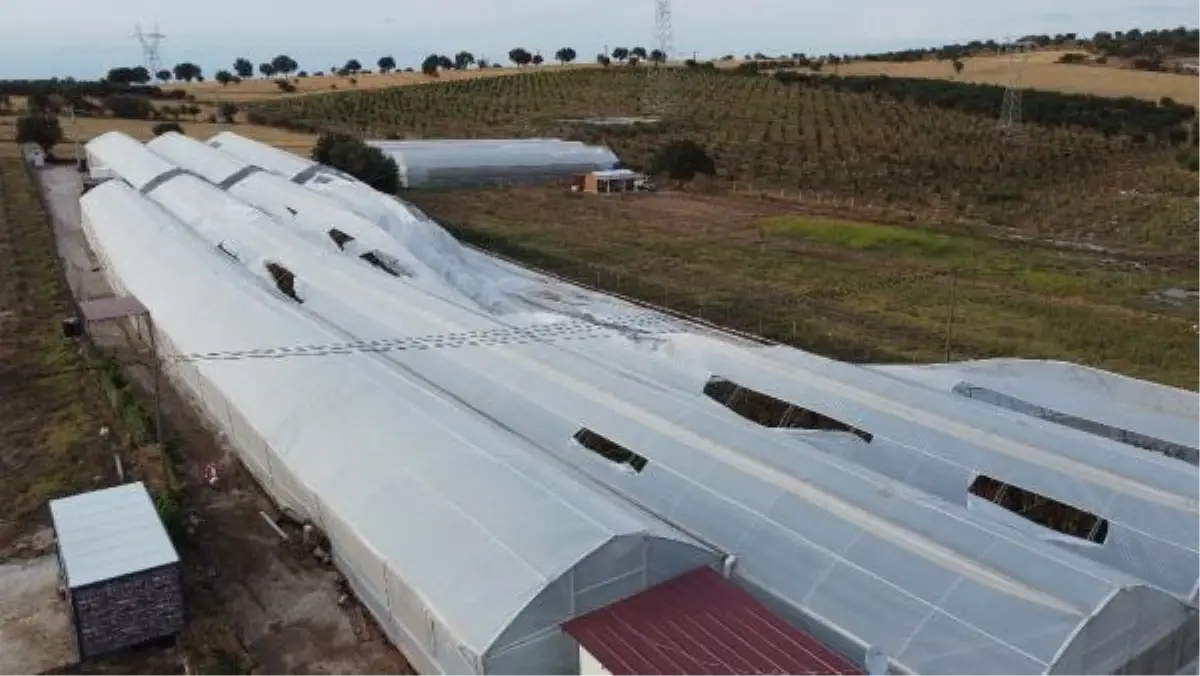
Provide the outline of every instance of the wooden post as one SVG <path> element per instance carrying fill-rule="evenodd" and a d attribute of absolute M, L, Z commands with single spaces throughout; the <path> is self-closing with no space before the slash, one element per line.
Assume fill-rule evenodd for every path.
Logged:
<path fill-rule="evenodd" d="M 945 362 L 951 362 L 953 329 L 955 320 L 957 296 L 957 269 L 951 271 L 951 295 L 947 323 L 945 345 Z"/>

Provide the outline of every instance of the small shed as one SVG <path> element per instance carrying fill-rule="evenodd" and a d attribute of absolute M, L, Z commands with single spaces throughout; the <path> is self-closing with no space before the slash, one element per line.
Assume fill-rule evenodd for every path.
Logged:
<path fill-rule="evenodd" d="M 710 568 L 700 568 L 566 623 L 562 628 L 579 643 L 580 674 L 585 676 L 671 674 L 862 674 L 858 667 L 812 637 L 789 624 L 761 602 Z"/>
<path fill-rule="evenodd" d="M 46 154 L 42 147 L 35 143 L 27 143 L 22 146 L 22 152 L 26 162 L 36 168 L 40 168 L 44 166 L 46 159 Z"/>
<path fill-rule="evenodd" d="M 49 506 L 58 546 L 57 552 L 75 632 L 80 659 L 86 659 L 178 633 L 184 625 L 184 610 L 179 558 L 146 488 L 140 481 L 50 501 Z"/>
<path fill-rule="evenodd" d="M 612 169 L 595 171 L 577 176 L 574 182 L 575 189 L 582 192 L 604 194 L 630 192 L 638 190 L 640 182 L 644 180 L 644 176 L 638 172 L 627 169 Z"/>

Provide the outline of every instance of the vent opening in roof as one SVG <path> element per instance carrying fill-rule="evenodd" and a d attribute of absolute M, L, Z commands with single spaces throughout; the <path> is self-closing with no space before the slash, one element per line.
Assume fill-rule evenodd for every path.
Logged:
<path fill-rule="evenodd" d="M 267 262 L 264 266 L 274 281 L 277 289 L 286 296 L 299 303 L 303 303 L 303 299 L 297 294 L 295 287 L 295 275 L 288 269 L 274 262 Z"/>
<path fill-rule="evenodd" d="M 354 241 L 355 238 L 337 229 L 330 229 L 327 233 L 328 235 L 340 249 L 345 250 L 345 245 L 349 242 Z"/>
<path fill-rule="evenodd" d="M 223 241 L 218 244 L 216 248 L 224 254 L 230 258 L 234 260 L 240 260 L 235 250 L 225 242 Z"/>
<path fill-rule="evenodd" d="M 1109 525 L 1107 520 L 1085 511 L 1031 491 L 1014 486 L 985 475 L 979 475 L 968 488 L 971 494 L 985 499 L 1027 520 L 1060 533 L 1100 544 L 1106 540 Z"/>
<path fill-rule="evenodd" d="M 586 449 L 615 464 L 629 467 L 635 472 L 642 472 L 648 463 L 646 458 L 616 443 L 597 433 L 586 428 L 581 428 L 573 436 L 573 440 Z"/>
<path fill-rule="evenodd" d="M 704 394 L 742 417 L 765 427 L 838 431 L 849 432 L 869 443 L 874 439 L 872 434 L 823 414 L 742 386 L 720 377 L 713 377 L 704 385 Z"/>
<path fill-rule="evenodd" d="M 402 265 L 393 257 L 379 250 L 373 250 L 360 256 L 361 259 L 386 273 L 396 277 L 404 276 L 411 277 L 412 273 Z"/>

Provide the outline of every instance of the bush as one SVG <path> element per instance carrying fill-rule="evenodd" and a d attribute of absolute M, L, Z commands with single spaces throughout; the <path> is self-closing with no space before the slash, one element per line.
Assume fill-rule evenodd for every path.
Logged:
<path fill-rule="evenodd" d="M 279 79 L 275 81 L 276 86 L 283 92 L 288 93 L 292 93 L 296 91 L 295 85 L 289 81 L 285 79 Z"/>
<path fill-rule="evenodd" d="M 158 136 L 170 132 L 174 132 L 182 134 L 184 133 L 183 127 L 175 122 L 162 122 L 155 125 L 152 130 L 155 136 Z"/>
<path fill-rule="evenodd" d="M 37 143 L 47 154 L 63 137 L 63 132 L 57 117 L 51 115 L 38 114 L 21 117 L 17 120 L 15 142 L 20 143 Z"/>
<path fill-rule="evenodd" d="M 1088 61 L 1087 55 L 1079 52 L 1070 52 L 1060 56 L 1057 60 L 1057 63 L 1068 64 L 1082 64 Z"/>
<path fill-rule="evenodd" d="M 312 159 L 318 162 L 338 169 L 364 182 L 379 191 L 388 194 L 395 194 L 399 188 L 399 172 L 395 161 L 377 148 L 368 145 L 358 138 L 342 133 L 328 133 L 320 136 L 312 152 Z"/>
<path fill-rule="evenodd" d="M 694 141 L 687 139 L 670 141 L 658 151 L 652 162 L 652 172 L 661 175 L 665 175 L 676 181 L 689 181 L 699 174 L 711 176 L 715 174 L 715 162 L 705 149 Z"/>
<path fill-rule="evenodd" d="M 222 102 L 218 108 L 218 114 L 224 122 L 231 124 L 235 123 L 235 116 L 240 110 L 238 106 L 231 102 Z"/>
<path fill-rule="evenodd" d="M 129 119 L 149 119 L 154 111 L 149 98 L 143 96 L 124 94 L 115 94 L 104 98 L 104 107 L 113 113 L 114 117 Z"/>

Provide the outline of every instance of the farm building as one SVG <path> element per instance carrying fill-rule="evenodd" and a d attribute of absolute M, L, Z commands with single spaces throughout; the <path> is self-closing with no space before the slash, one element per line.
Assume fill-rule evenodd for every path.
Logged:
<path fill-rule="evenodd" d="M 627 169 L 610 169 L 581 174 L 574 177 L 572 189 L 581 192 L 601 194 L 623 193 L 637 191 L 645 185 L 645 176 L 638 172 Z"/>
<path fill-rule="evenodd" d="M 58 545 L 58 556 L 64 580 L 80 658 L 86 659 L 177 633 L 183 627 L 184 611 L 179 559 L 146 489 L 140 481 L 51 501 L 49 507 Z"/>
<path fill-rule="evenodd" d="M 151 308 L 166 353 L 208 353 L 212 360 L 169 360 L 172 376 L 203 402 L 256 476 L 281 503 L 330 533 L 336 561 L 385 630 L 421 671 L 573 673 L 604 650 L 577 629 L 588 617 L 604 629 L 640 626 L 627 612 L 714 565 L 795 631 L 861 668 L 868 647 L 880 647 L 897 673 L 1175 673 L 1196 656 L 1197 468 L 1126 443 L 879 369 L 840 363 L 784 347 L 763 346 L 578 289 L 568 318 L 539 305 L 549 283 L 477 256 L 452 254 L 453 239 L 425 247 L 410 245 L 437 226 L 426 219 L 405 220 L 402 202 L 351 189 L 352 179 L 330 172 L 325 194 L 393 239 L 391 246 L 356 225 L 365 241 L 420 271 L 464 267 L 464 277 L 483 277 L 533 311 L 494 313 L 453 300 L 466 293 L 456 275 L 394 275 L 324 235 L 317 222 L 274 206 L 283 189 L 269 185 L 255 195 L 220 189 L 194 176 L 171 174 L 176 159 L 211 181 L 224 182 L 215 162 L 186 145 L 166 163 L 135 142 L 106 139 L 89 144 L 139 195 L 121 183 L 95 189 L 83 201 L 86 228 L 108 274 Z M 970 490 L 982 475 L 1009 488 L 1003 495 L 1032 494 L 1091 516 L 1039 523 L 1012 513 L 1000 490 L 974 497 Z M 221 142 L 283 180 L 320 171 L 239 142 Z M 214 358 L 299 353 L 321 359 Z M 262 201 L 264 213 L 237 206 L 240 199 Z M 1113 427 L 1145 428 L 1108 416 Z"/>
<path fill-rule="evenodd" d="M 399 169 L 401 187 L 408 188 L 444 188 L 538 183 L 569 178 L 576 174 L 615 168 L 619 163 L 617 156 L 607 148 L 553 139 L 463 142 L 456 140 L 434 141 L 375 141 L 369 142 L 394 159 Z"/>

